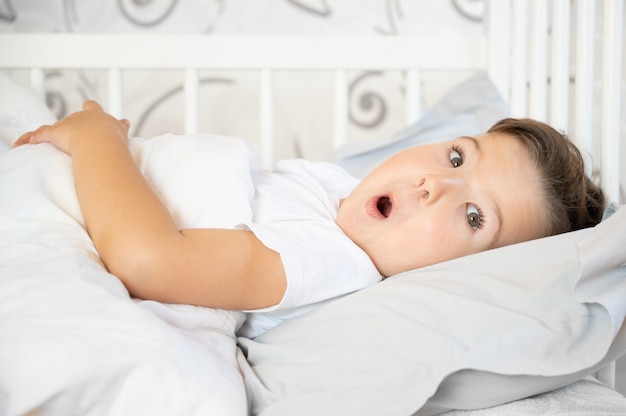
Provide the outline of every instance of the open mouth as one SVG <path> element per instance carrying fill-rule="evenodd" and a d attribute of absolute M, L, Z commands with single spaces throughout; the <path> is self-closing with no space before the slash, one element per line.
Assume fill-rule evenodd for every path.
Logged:
<path fill-rule="evenodd" d="M 376 206 L 378 210 L 385 218 L 389 217 L 390 214 L 392 209 L 392 204 L 390 198 L 387 196 L 381 196 L 378 200 Z"/>

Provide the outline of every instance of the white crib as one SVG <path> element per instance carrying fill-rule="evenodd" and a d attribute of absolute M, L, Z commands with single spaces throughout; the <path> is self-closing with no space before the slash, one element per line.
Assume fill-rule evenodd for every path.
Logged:
<path fill-rule="evenodd" d="M 12 74 L 28 71 L 28 85 L 43 99 L 46 94 L 46 72 L 52 69 L 93 69 L 107 71 L 107 111 L 118 117 L 125 117 L 125 71 L 152 69 L 178 72 L 184 84 L 184 107 L 181 112 L 184 123 L 184 133 L 197 133 L 200 129 L 200 71 L 254 71 L 258 79 L 257 87 L 259 123 L 256 141 L 260 144 L 262 165 L 271 169 L 277 158 L 275 76 L 277 72 L 332 71 L 334 79 L 332 107 L 333 119 L 331 147 L 337 148 L 349 142 L 349 74 L 361 71 L 402 71 L 405 75 L 404 121 L 407 125 L 415 122 L 426 109 L 422 108 L 423 73 L 437 71 L 486 72 L 508 104 L 512 116 L 536 118 L 568 132 L 581 149 L 592 156 L 599 168 L 596 172 L 609 200 L 624 203 L 624 189 L 625 133 L 623 68 L 624 10 L 623 0 L 575 0 L 571 1 L 515 0 L 508 1 L 492 0 L 488 4 L 483 34 L 475 36 L 295 36 L 291 37 L 136 34 L 96 34 L 0 33 L 0 69 Z M 615 365 L 598 372 L 597 377 L 610 386 L 615 386 Z"/>

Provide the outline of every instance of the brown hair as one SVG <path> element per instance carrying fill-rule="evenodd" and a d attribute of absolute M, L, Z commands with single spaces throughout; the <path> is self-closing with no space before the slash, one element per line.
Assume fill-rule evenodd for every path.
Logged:
<path fill-rule="evenodd" d="M 516 137 L 527 148 L 531 159 L 538 168 L 543 181 L 543 195 L 547 203 L 548 236 L 593 226 L 600 222 L 605 206 L 604 194 L 601 188 L 597 185 L 585 174 L 584 161 L 579 150 L 568 138 L 547 124 L 530 119 L 521 119 L 507 118 L 498 122 L 489 129 L 488 133 L 500 132 Z"/>

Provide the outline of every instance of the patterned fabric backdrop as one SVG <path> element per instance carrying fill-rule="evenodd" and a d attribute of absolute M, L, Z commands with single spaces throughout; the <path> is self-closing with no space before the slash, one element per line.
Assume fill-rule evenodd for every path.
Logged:
<path fill-rule="evenodd" d="M 6 32 L 193 33 L 240 35 L 365 35 L 388 36 L 419 33 L 470 34 L 482 30 L 483 0 L 136 0 L 0 0 L 0 31 Z M 330 126 L 333 81 L 332 74 L 320 72 L 294 75 L 277 73 L 275 77 L 276 105 L 276 133 L 279 144 L 279 157 L 303 156 L 313 159 L 325 158 L 333 132 L 319 126 Z M 256 110 L 258 96 L 257 75 L 248 73 L 210 73 L 201 73 L 201 131 L 245 137 L 254 141 L 258 135 L 258 114 Z M 404 73 L 350 73 L 350 116 L 349 135 L 353 139 L 389 136 L 404 126 Z M 123 77 L 126 86 L 125 115 L 133 124 L 132 134 L 146 137 L 169 131 L 182 132 L 182 74 L 163 71 L 151 73 L 127 71 Z M 47 71 L 47 103 L 59 117 L 78 108 L 83 99 L 92 98 L 106 103 L 106 74 L 101 71 L 55 71 Z M 432 73 L 423 75 L 421 108 L 426 108 L 457 82 L 468 76 L 464 73 Z"/>

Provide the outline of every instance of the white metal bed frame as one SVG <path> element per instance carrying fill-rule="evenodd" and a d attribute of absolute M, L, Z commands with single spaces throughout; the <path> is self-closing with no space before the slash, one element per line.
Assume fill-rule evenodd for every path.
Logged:
<path fill-rule="evenodd" d="M 124 113 L 122 73 L 127 69 L 170 69 L 184 71 L 185 133 L 198 131 L 199 70 L 253 70 L 259 72 L 260 112 L 259 140 L 263 166 L 270 167 L 274 161 L 273 71 L 292 70 L 331 70 L 335 72 L 334 105 L 334 144 L 338 146 L 346 141 L 348 116 L 347 72 L 353 70 L 406 70 L 406 119 L 408 124 L 419 116 L 420 72 L 436 70 L 487 70 L 499 90 L 508 102 L 513 116 L 527 116 L 548 122 L 557 128 L 576 132 L 574 139 L 582 149 L 594 155 L 599 162 L 601 184 L 610 200 L 620 201 L 620 137 L 623 19 L 624 11 L 623 0 L 601 0 L 603 14 L 597 17 L 595 0 L 510 0 L 489 2 L 484 34 L 473 37 L 394 36 L 388 37 L 271 37 L 184 35 L 44 34 L 0 34 L 0 70 L 29 69 L 32 89 L 45 96 L 45 70 L 55 68 L 108 70 L 109 112 L 121 118 Z M 593 104 L 600 102 L 600 146 L 594 140 L 594 120 L 599 111 Z M 614 365 L 597 375 L 606 383 L 614 385 Z M 595 71 L 596 55 L 601 55 L 601 71 Z M 598 31 L 603 39 L 598 49 L 595 40 Z M 594 87 L 601 77 L 601 91 Z M 574 77 L 573 95 L 569 82 Z M 190 54 L 187 50 L 202 51 Z"/>

